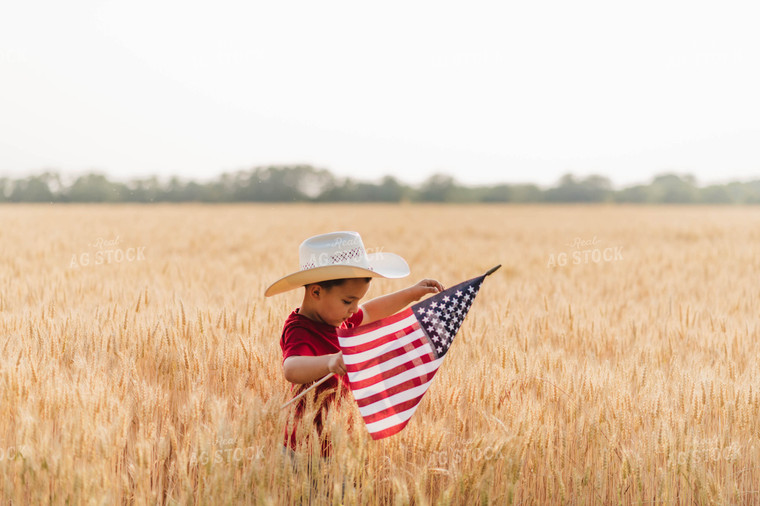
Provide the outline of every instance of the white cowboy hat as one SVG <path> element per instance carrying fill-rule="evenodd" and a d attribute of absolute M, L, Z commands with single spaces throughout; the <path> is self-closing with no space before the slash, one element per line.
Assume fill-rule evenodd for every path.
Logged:
<path fill-rule="evenodd" d="M 334 279 L 368 277 L 401 278 L 410 274 L 409 266 L 403 258 L 393 253 L 379 252 L 368 255 L 359 234 L 351 231 L 341 231 L 314 236 L 305 240 L 299 247 L 300 270 L 284 277 L 270 285 L 264 293 L 267 297 L 306 285 Z"/>

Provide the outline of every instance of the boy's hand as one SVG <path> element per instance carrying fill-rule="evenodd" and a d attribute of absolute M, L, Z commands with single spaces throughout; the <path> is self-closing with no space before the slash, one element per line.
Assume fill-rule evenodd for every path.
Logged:
<path fill-rule="evenodd" d="M 433 294 L 438 293 L 444 290 L 444 286 L 436 280 L 432 279 L 424 279 L 419 282 L 410 288 L 413 294 L 414 299 L 412 300 L 418 301 L 424 296 L 428 294 Z"/>
<path fill-rule="evenodd" d="M 329 355 L 328 362 L 328 368 L 329 372 L 336 374 L 341 376 L 346 374 L 346 369 L 342 355 L 342 351 L 334 354 Z"/>
<path fill-rule="evenodd" d="M 373 299 L 362 305 L 364 313 L 363 326 L 391 315 L 399 311 L 409 304 L 420 299 L 426 295 L 438 293 L 445 290 L 444 286 L 436 280 L 430 279 L 423 279 L 416 284 L 393 293 Z"/>

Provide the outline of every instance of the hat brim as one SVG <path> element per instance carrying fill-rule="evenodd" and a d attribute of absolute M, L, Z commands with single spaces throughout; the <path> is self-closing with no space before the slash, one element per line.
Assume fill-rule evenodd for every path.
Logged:
<path fill-rule="evenodd" d="M 310 284 L 334 279 L 371 277 L 392 278 L 400 278 L 408 276 L 410 272 L 409 266 L 403 258 L 393 253 L 382 253 L 381 257 L 370 262 L 372 269 L 349 265 L 334 265 L 322 266 L 299 271 L 288 275 L 276 281 L 266 289 L 264 296 L 268 297 Z"/>

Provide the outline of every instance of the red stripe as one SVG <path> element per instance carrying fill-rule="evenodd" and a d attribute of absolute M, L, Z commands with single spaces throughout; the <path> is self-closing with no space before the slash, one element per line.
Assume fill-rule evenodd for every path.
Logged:
<path fill-rule="evenodd" d="M 413 368 L 419 365 L 431 362 L 435 360 L 435 356 L 431 353 L 426 354 L 403 363 L 391 369 L 382 372 L 369 378 L 355 382 L 349 381 L 351 389 L 356 390 L 371 386 L 386 379 L 390 378 Z"/>
<path fill-rule="evenodd" d="M 403 346 L 373 357 L 363 362 L 351 364 L 345 364 L 347 372 L 357 372 L 383 363 L 393 359 L 410 353 L 418 348 L 423 346 L 429 342 L 427 337 L 423 334 L 421 336 Z"/>
<path fill-rule="evenodd" d="M 385 389 L 378 393 L 361 399 L 357 399 L 357 404 L 361 407 L 368 405 L 396 394 L 424 384 L 431 381 L 438 369 L 413 378 L 397 385 Z"/>
<path fill-rule="evenodd" d="M 407 420 L 399 424 L 382 430 L 370 433 L 370 436 L 375 440 L 382 439 L 393 435 L 399 432 L 408 424 L 409 420 Z"/>
<path fill-rule="evenodd" d="M 366 424 L 382 420 L 396 414 L 409 410 L 418 404 L 424 394 L 424 391 L 421 395 L 406 401 L 393 405 L 390 407 L 370 415 L 363 416 Z"/>
<path fill-rule="evenodd" d="M 336 334 L 340 337 L 350 337 L 363 334 L 377 329 L 378 328 L 395 323 L 413 314 L 411 308 L 407 308 L 407 309 L 395 314 L 368 324 L 346 329 L 338 329 Z"/>
<path fill-rule="evenodd" d="M 354 346 L 340 346 L 344 355 L 360 353 L 373 349 L 387 343 L 406 336 L 419 329 L 420 329 L 420 324 L 416 321 L 409 326 L 408 326 L 393 333 L 386 334 L 372 341 L 362 344 Z"/>

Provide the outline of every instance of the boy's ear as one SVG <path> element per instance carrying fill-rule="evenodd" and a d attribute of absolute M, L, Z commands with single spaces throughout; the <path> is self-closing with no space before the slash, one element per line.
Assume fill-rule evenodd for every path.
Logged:
<path fill-rule="evenodd" d="M 308 295 L 314 298 L 319 299 L 319 298 L 321 294 L 322 288 L 320 285 L 316 284 L 311 284 L 306 287 L 306 291 Z"/>

